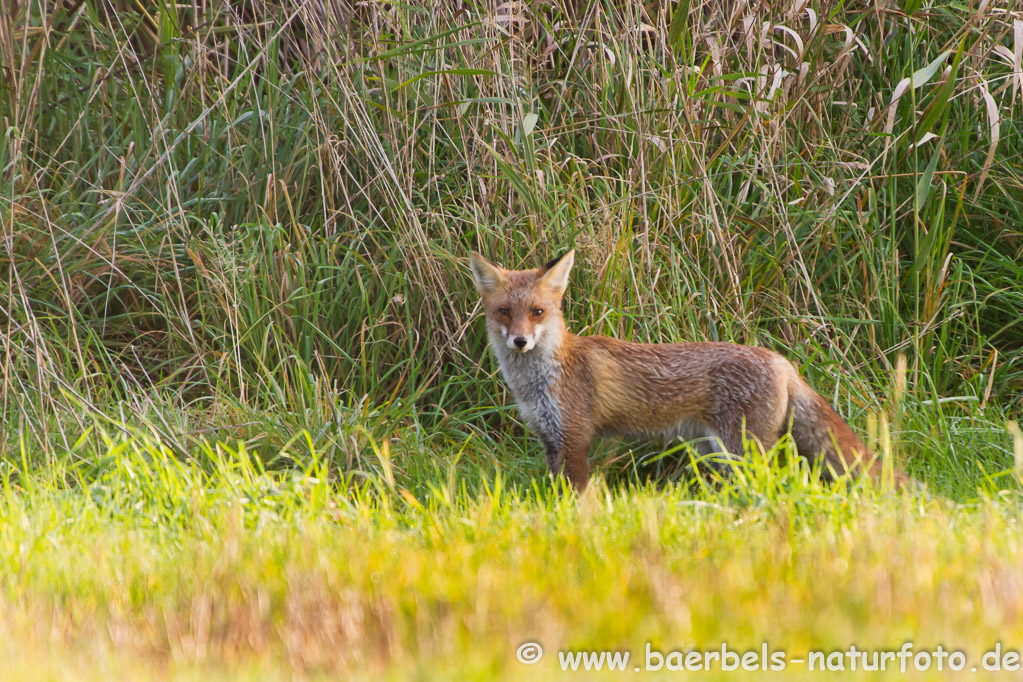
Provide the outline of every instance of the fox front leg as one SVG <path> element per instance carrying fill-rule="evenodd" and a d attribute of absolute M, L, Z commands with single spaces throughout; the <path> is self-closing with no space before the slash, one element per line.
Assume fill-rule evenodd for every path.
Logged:
<path fill-rule="evenodd" d="M 563 474 L 578 492 L 582 492 L 587 486 L 589 472 L 588 455 L 593 435 L 581 432 L 570 432 L 563 435 L 558 442 L 551 442 L 545 443 L 545 452 L 549 470 L 552 475 L 556 477 Z"/>

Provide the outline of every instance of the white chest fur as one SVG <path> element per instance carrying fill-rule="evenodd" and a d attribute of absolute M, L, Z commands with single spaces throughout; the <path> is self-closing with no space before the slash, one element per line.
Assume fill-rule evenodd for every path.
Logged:
<path fill-rule="evenodd" d="M 493 347 L 504 377 L 512 392 L 525 422 L 544 444 L 548 452 L 549 460 L 560 451 L 564 436 L 562 414 L 557 401 L 551 391 L 561 375 L 561 366 L 549 351 L 539 346 L 526 353 L 510 350 L 498 343 L 492 343 Z"/>

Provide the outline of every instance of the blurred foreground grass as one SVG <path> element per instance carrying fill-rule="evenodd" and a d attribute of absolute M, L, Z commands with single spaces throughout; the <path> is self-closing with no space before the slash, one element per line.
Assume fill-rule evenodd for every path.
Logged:
<path fill-rule="evenodd" d="M 792 657 L 810 650 L 895 649 L 912 640 L 916 649 L 963 649 L 973 666 L 994 643 L 1017 650 L 1023 643 L 1023 533 L 1018 522 L 1023 502 L 1017 493 L 989 494 L 966 505 L 873 489 L 863 482 L 823 486 L 803 467 L 756 458 L 717 486 L 594 486 L 585 496 L 559 495 L 542 479 L 531 486 L 511 485 L 499 475 L 482 487 L 436 480 L 431 491 L 417 495 L 394 483 L 386 453 L 381 451 L 381 473 L 369 471 L 331 480 L 326 460 L 312 456 L 303 469 L 268 472 L 250 452 L 218 446 L 196 455 L 215 464 L 206 471 L 145 438 L 112 439 L 94 464 L 30 471 L 6 465 L 0 502 L 0 583 L 5 679 L 238 678 L 530 679 L 560 676 L 557 650 L 628 650 L 640 659 L 646 642 L 663 652 L 686 647 L 758 651 L 762 641 Z M 543 661 L 529 667 L 515 660 L 518 645 L 536 640 L 548 651 Z"/>

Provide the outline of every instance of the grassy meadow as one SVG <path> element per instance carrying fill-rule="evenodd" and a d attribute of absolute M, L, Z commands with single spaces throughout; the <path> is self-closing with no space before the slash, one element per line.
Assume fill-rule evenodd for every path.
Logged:
<path fill-rule="evenodd" d="M 659 651 L 782 649 L 795 659 L 811 650 L 957 649 L 976 668 L 988 649 L 1023 650 L 1023 327 L 1023 11 L 1017 1 L 693 1 L 351 2 L 344 0 L 10 0 L 0 12 L 0 656 L 3 679 L 531 679 L 563 676 L 558 651 L 629 651 L 640 668 L 646 643 Z M 572 246 L 577 260 L 564 308 L 571 330 L 641 341 L 721 340 L 765 346 L 786 354 L 880 455 L 926 484 L 926 492 L 897 492 L 859 480 L 827 484 L 783 443 L 769 453 L 754 451 L 725 478 L 698 464 L 685 444 L 602 443 L 594 452 L 595 482 L 579 497 L 547 478 L 540 447 L 524 428 L 490 354 L 465 256 L 473 248 L 508 267 L 533 266 Z M 543 660 L 521 664 L 515 653 L 524 642 L 543 644 Z M 633 671 L 627 677 L 678 677 L 677 670 Z M 796 662 L 783 675 L 817 679 Z M 719 667 L 704 677 L 744 678 Z"/>

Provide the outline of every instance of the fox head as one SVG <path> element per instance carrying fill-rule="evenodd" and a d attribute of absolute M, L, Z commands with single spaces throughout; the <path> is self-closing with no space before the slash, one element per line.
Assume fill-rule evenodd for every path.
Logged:
<path fill-rule="evenodd" d="M 470 264 L 476 287 L 483 301 L 489 336 L 496 349 L 502 346 L 518 353 L 527 353 L 537 347 L 552 348 L 558 346 L 564 326 L 560 305 L 574 261 L 574 250 L 571 250 L 540 268 L 528 270 L 506 270 L 491 263 L 476 252 L 471 253 Z"/>

